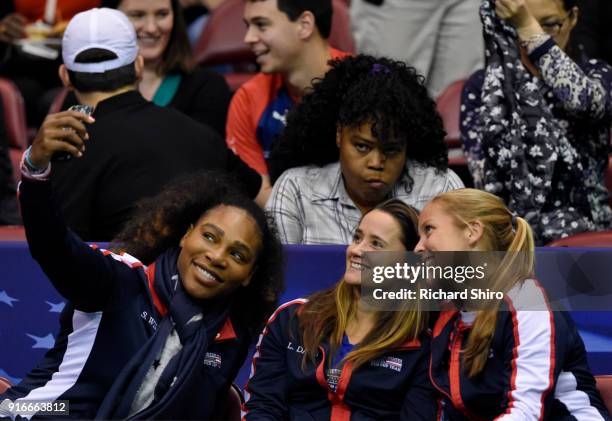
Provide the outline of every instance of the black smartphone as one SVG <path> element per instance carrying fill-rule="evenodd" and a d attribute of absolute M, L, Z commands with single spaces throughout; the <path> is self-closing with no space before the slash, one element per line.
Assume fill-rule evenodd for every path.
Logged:
<path fill-rule="evenodd" d="M 68 111 L 75 111 L 80 112 L 89 116 L 93 113 L 94 109 L 93 107 L 86 105 L 82 105 L 74 105 L 69 108 Z M 58 161 L 65 161 L 69 160 L 73 157 L 70 153 L 61 151 L 63 152 L 57 152 L 53 154 L 51 161 L 55 162 Z M 64 130 L 73 130 L 70 128 L 65 126 Z"/>

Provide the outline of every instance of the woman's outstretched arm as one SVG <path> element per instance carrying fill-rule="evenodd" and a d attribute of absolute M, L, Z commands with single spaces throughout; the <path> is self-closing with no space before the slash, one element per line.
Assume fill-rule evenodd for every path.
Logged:
<path fill-rule="evenodd" d="M 52 187 L 49 178 L 51 157 L 58 151 L 70 153 L 76 159 L 84 151 L 85 128 L 83 122 L 92 122 L 83 114 L 71 111 L 50 115 L 44 122 L 31 147 L 24 155 L 22 162 L 22 180 L 19 190 L 19 196 L 25 229 L 30 252 L 57 290 L 79 310 L 88 311 L 98 311 L 103 309 L 121 279 L 123 284 L 121 290 L 126 293 L 131 289 L 125 284 L 126 276 L 138 278 L 135 268 L 143 265 L 135 259 L 116 255 L 90 247 L 71 231 L 66 226 L 54 203 Z"/>

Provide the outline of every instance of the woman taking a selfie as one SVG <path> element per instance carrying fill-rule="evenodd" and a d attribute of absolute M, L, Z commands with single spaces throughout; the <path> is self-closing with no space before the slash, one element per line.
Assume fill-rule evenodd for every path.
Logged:
<path fill-rule="evenodd" d="M 69 111 L 49 117 L 23 159 L 20 201 L 30 251 L 49 279 L 68 303 L 61 316 L 61 329 L 54 346 L 24 380 L 1 396 L 0 415 L 18 416 L 8 400 L 70 401 L 70 415 L 80 419 L 103 418 L 175 419 L 210 418 L 218 403 L 223 399 L 246 356 L 248 348 L 275 306 L 282 288 L 281 247 L 260 208 L 240 193 L 223 177 L 211 174 L 195 175 L 172 184 L 157 196 L 143 201 L 135 214 L 115 239 L 112 252 L 88 246 L 66 227 L 53 202 L 53 190 L 49 180 L 51 155 L 60 150 L 78 157 L 86 153 L 84 146 L 87 137 L 84 125 L 93 119 L 77 112 Z"/>

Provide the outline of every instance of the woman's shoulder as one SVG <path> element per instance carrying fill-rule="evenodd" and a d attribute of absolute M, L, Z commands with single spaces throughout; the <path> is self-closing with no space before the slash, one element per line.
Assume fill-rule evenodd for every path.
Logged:
<path fill-rule="evenodd" d="M 505 296 L 505 301 L 511 312 L 523 310 L 521 311 L 550 311 L 551 310 L 549 299 L 545 289 L 537 279 L 529 278 L 522 282 L 518 283 L 507 292 Z"/>
<path fill-rule="evenodd" d="M 305 298 L 297 298 L 284 303 L 279 306 L 274 312 L 270 318 L 271 320 L 282 315 L 285 315 L 294 313 L 305 304 L 309 301 Z"/>
<path fill-rule="evenodd" d="M 109 250 L 100 248 L 94 244 L 89 247 L 98 251 L 105 256 L 108 256 L 124 264 L 133 269 L 141 268 L 146 271 L 147 267 L 136 257 L 129 254 L 125 252 L 116 252 Z"/>
<path fill-rule="evenodd" d="M 304 298 L 298 298 L 293 300 L 286 302 L 280 305 L 273 313 L 268 320 L 266 324 L 268 326 L 274 323 L 284 323 L 293 317 L 299 310 L 308 300 Z"/>
<path fill-rule="evenodd" d="M 481 86 L 483 83 L 484 79 L 485 69 L 484 68 L 480 68 L 472 73 L 465 81 L 466 86 L 470 85 L 474 85 Z"/>
<path fill-rule="evenodd" d="M 424 190 L 435 194 L 464 187 L 464 185 L 460 178 L 452 169 L 448 168 L 444 170 L 440 170 L 434 167 L 410 160 L 411 161 L 407 161 L 407 174 L 413 181 L 413 190 Z"/>
<path fill-rule="evenodd" d="M 475 101 L 480 99 L 480 95 L 484 82 L 485 70 L 486 69 L 482 68 L 477 70 L 473 73 L 466 79 L 462 89 L 461 96 L 461 103 L 464 104 L 469 101 Z"/>
<path fill-rule="evenodd" d="M 220 83 L 225 83 L 225 80 L 223 76 L 215 71 L 204 68 L 205 67 L 196 66 L 188 73 L 180 73 L 183 81 L 187 84 L 198 84 L 219 82 Z"/>
<path fill-rule="evenodd" d="M 177 96 L 200 96 L 209 92 L 216 92 L 221 89 L 224 93 L 226 90 L 228 95 L 231 95 L 228 84 L 223 76 L 216 72 L 201 67 L 197 67 L 188 73 L 183 72 L 175 74 L 180 76 L 181 79 L 177 94 Z"/>

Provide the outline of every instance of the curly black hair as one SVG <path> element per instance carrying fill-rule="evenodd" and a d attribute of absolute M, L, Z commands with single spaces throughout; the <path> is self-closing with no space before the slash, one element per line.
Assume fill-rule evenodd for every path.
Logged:
<path fill-rule="evenodd" d="M 278 304 L 278 300 L 284 288 L 283 269 L 283 250 L 273 225 L 267 218 L 263 210 L 241 192 L 231 177 L 211 172 L 200 172 L 181 177 L 172 182 L 157 196 L 143 199 L 139 202 L 132 218 L 127 222 L 111 244 L 111 249 L 119 252 L 124 251 L 136 257 L 148 265 L 167 249 L 179 247 L 180 241 L 191 225 L 196 223 L 204 213 L 220 205 L 237 207 L 247 212 L 255 221 L 261 235 L 261 246 L 257 253 L 254 274 L 248 286 L 237 290 L 234 297 L 231 314 L 233 319 L 237 321 L 254 335 L 258 334 L 266 321 Z"/>
<path fill-rule="evenodd" d="M 365 55 L 359 55 L 330 61 L 331 68 L 322 79 L 314 79 L 312 89 L 288 114 L 286 128 L 273 147 L 269 163 L 270 176 L 274 182 L 286 169 L 306 165 L 322 166 L 339 160 L 339 152 L 335 143 L 337 127 L 358 127 L 364 123 L 371 122 L 373 135 L 383 143 L 398 141 L 407 144 L 407 158 L 443 171 L 447 169 L 448 161 L 442 120 L 437 112 L 435 103 L 430 97 L 424 84 L 424 78 L 417 74 L 416 70 L 402 62 Z"/>

